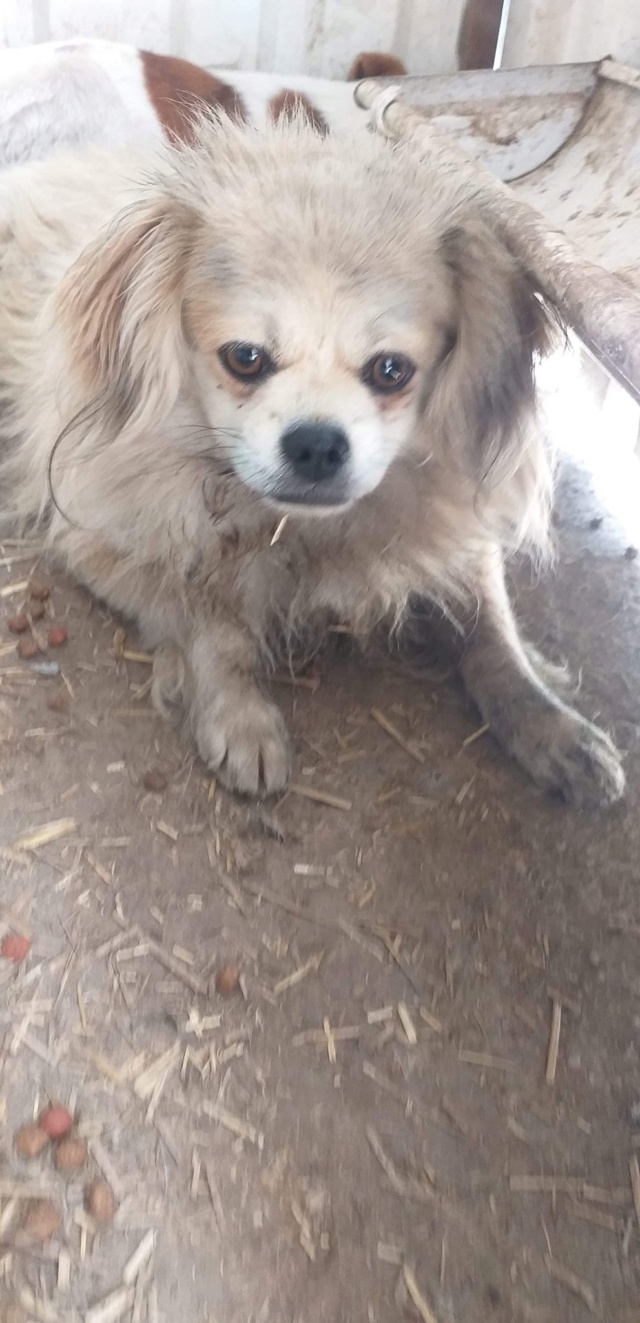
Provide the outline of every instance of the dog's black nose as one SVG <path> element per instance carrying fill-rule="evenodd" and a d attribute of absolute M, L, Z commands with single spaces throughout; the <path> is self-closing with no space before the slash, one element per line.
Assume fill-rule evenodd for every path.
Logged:
<path fill-rule="evenodd" d="M 281 439 L 281 448 L 296 476 L 310 484 L 315 484 L 334 478 L 349 456 L 349 442 L 345 433 L 340 427 L 327 423 L 318 422 L 312 423 L 296 423 L 284 433 Z"/>

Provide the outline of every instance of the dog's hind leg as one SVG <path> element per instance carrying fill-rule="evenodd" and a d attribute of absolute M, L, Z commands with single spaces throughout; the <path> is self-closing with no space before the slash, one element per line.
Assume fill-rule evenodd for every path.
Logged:
<path fill-rule="evenodd" d="M 542 664 L 538 668 L 533 651 L 529 652 L 521 640 L 506 587 L 501 553 L 496 547 L 481 563 L 478 579 L 479 613 L 467 633 L 460 669 L 466 687 L 485 721 L 506 752 L 516 760 L 540 786 L 572 803 L 588 808 L 612 804 L 622 796 L 625 782 L 620 756 L 608 735 L 583 717 L 551 689 Z"/>

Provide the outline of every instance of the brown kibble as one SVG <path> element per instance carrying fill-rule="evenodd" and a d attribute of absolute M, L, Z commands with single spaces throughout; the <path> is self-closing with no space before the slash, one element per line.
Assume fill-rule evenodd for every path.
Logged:
<path fill-rule="evenodd" d="M 36 1240 L 43 1242 L 52 1238 L 62 1225 L 62 1217 L 60 1212 L 50 1200 L 36 1200 L 31 1203 L 23 1224 L 23 1229 L 26 1234 Z"/>
<path fill-rule="evenodd" d="M 44 618 L 45 612 L 45 604 L 41 603 L 35 603 L 30 605 L 29 614 L 32 621 L 38 621 Z"/>
<path fill-rule="evenodd" d="M 50 597 L 51 591 L 50 587 L 44 584 L 35 581 L 30 584 L 30 595 L 32 599 L 40 602 L 44 602 Z"/>
<path fill-rule="evenodd" d="M 66 694 L 61 692 L 48 696 L 46 705 L 49 710 L 56 712 L 65 712 L 68 707 L 68 699 Z"/>
<path fill-rule="evenodd" d="M 639 553 L 637 548 L 633 545 L 629 545 L 625 550 L 624 555 L 625 560 L 630 561 L 637 559 Z"/>
<path fill-rule="evenodd" d="M 58 1105 L 53 1105 L 45 1110 L 40 1116 L 38 1122 L 41 1129 L 53 1140 L 61 1139 L 69 1133 L 73 1126 L 73 1118 L 67 1109 Z"/>
<path fill-rule="evenodd" d="M 15 1147 L 20 1156 L 28 1160 L 34 1160 L 46 1148 L 49 1142 L 49 1137 L 37 1124 L 31 1124 L 23 1127 L 17 1134 L 15 1140 Z"/>
<path fill-rule="evenodd" d="M 17 646 L 17 651 L 20 658 L 24 660 L 30 660 L 38 656 L 41 650 L 39 644 L 34 638 L 30 637 L 20 639 Z"/>
<path fill-rule="evenodd" d="M 16 964 L 22 963 L 27 956 L 31 948 L 31 942 L 29 938 L 20 934 L 8 934 L 3 940 L 0 946 L 0 954 L 3 958 L 11 961 Z"/>
<path fill-rule="evenodd" d="M 7 622 L 8 628 L 13 634 L 19 635 L 25 633 L 29 627 L 29 622 L 28 617 L 24 614 L 14 614 L 8 618 Z"/>
<path fill-rule="evenodd" d="M 226 965 L 219 970 L 215 976 L 215 987 L 217 992 L 224 996 L 230 996 L 237 990 L 240 980 L 240 971 L 236 966 L 230 965 Z"/>
<path fill-rule="evenodd" d="M 69 1172 L 79 1170 L 85 1165 L 88 1155 L 87 1144 L 78 1134 L 71 1133 L 57 1144 L 55 1152 L 55 1167 L 62 1172 Z"/>
<path fill-rule="evenodd" d="M 143 785 L 146 790 L 155 793 L 160 793 L 166 789 L 167 785 L 167 776 L 159 769 L 150 769 L 143 775 Z"/>
<path fill-rule="evenodd" d="M 48 643 L 51 647 L 59 647 L 63 645 L 67 642 L 68 635 L 65 626 L 59 625 L 51 628 L 48 633 L 47 637 Z"/>
<path fill-rule="evenodd" d="M 85 1203 L 87 1210 L 96 1222 L 104 1223 L 112 1220 L 116 1211 L 116 1201 L 110 1186 L 105 1182 L 97 1181 L 88 1186 L 85 1192 Z"/>

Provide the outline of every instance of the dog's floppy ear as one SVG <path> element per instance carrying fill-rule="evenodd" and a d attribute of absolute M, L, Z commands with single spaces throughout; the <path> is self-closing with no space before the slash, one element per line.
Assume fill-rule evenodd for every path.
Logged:
<path fill-rule="evenodd" d="M 83 391 L 95 400 L 107 422 L 119 430 L 129 426 L 139 431 L 167 414 L 175 402 L 181 384 L 185 349 L 181 324 L 183 284 L 195 220 L 187 208 L 168 199 L 160 198 L 134 206 L 121 214 L 110 229 L 80 255 L 67 274 L 59 290 L 58 312 L 70 346 L 72 365 L 82 381 Z"/>
<path fill-rule="evenodd" d="M 427 408 L 428 429 L 442 438 L 448 454 L 480 481 L 500 478 L 514 471 L 526 445 L 535 403 L 534 364 L 552 345 L 554 324 L 521 267 L 503 243 L 481 219 L 472 219 L 453 228 L 443 237 L 442 252 L 453 276 L 455 325 L 452 329 L 452 346 L 439 370 Z"/>

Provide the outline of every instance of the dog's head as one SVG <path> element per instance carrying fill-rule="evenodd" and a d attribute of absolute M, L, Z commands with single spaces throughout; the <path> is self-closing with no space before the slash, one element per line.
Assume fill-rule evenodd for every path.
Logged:
<path fill-rule="evenodd" d="M 392 147 L 377 138 L 320 138 L 303 123 L 283 124 L 263 134 L 222 121 L 204 124 L 195 147 L 173 151 L 138 203 L 71 269 L 62 296 L 63 313 L 72 333 L 74 358 L 90 396 L 100 400 L 109 425 L 143 433 L 167 419 L 182 391 L 197 401 L 207 423 L 211 464 L 229 468 L 266 502 L 303 511 L 331 511 L 371 493 L 395 463 L 422 465 L 432 456 L 463 467 L 480 481 L 508 455 L 512 469 L 524 419 L 534 401 L 532 362 L 546 344 L 547 318 L 518 264 L 453 181 L 440 182 L 412 147 Z M 187 436 L 176 428 L 175 447 L 189 448 Z"/>

